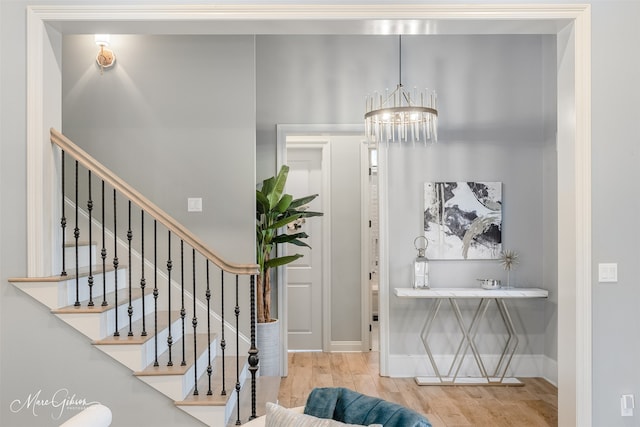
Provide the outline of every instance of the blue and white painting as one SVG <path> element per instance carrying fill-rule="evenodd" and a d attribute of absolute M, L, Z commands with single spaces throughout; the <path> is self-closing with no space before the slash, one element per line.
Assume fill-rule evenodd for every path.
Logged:
<path fill-rule="evenodd" d="M 499 259 L 502 248 L 502 184 L 498 182 L 427 182 L 424 186 L 424 230 L 428 243 L 426 253 L 427 259 Z"/>

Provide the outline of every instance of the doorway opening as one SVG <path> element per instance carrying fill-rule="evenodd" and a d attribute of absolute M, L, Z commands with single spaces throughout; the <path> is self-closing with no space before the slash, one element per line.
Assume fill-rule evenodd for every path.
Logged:
<path fill-rule="evenodd" d="M 323 212 L 324 216 L 307 220 L 321 222 L 309 240 L 313 255 L 308 259 L 301 258 L 302 266 L 293 265 L 279 270 L 279 286 L 278 305 L 282 308 L 278 316 L 287 320 L 283 322 L 284 352 L 293 351 L 368 351 L 372 349 L 373 315 L 371 279 L 376 271 L 371 268 L 371 249 L 370 194 L 370 153 L 362 132 L 362 126 L 329 125 L 299 126 L 284 125 L 278 127 L 278 165 L 287 164 L 290 168 L 287 191 L 295 197 L 318 193 L 319 205 L 312 208 Z M 313 268 L 321 273 L 320 290 L 300 275 L 308 275 Z M 283 250 L 301 253 L 298 247 L 290 247 Z M 318 260 L 320 264 L 310 267 L 309 263 Z M 311 164 L 321 169 L 313 172 Z M 317 180 L 313 184 L 313 174 Z"/>

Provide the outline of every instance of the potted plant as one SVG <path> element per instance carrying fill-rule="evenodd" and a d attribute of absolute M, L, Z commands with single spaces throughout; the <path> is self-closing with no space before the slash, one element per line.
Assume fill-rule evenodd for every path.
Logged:
<path fill-rule="evenodd" d="M 281 256 L 274 256 L 274 250 L 277 244 L 290 243 L 297 246 L 311 247 L 302 240 L 308 237 L 307 233 L 298 230 L 301 223 L 305 218 L 324 215 L 320 212 L 307 211 L 308 204 L 318 196 L 317 194 L 295 199 L 289 194 L 284 193 L 289 167 L 284 164 L 276 176 L 264 180 L 260 189 L 256 190 L 256 253 L 259 272 L 257 279 L 257 322 L 264 325 L 275 321 L 271 315 L 271 269 L 280 266 L 291 263 L 304 255 L 296 254 Z M 264 344 L 274 344 L 279 347 L 279 335 L 275 338 L 266 338 L 259 328 L 258 337 L 262 343 L 260 347 L 261 375 L 274 375 L 278 371 L 279 351 L 266 349 Z M 271 355 L 275 355 L 277 360 L 269 362 L 266 358 Z M 276 368 L 272 369 L 271 364 L 276 364 Z"/>

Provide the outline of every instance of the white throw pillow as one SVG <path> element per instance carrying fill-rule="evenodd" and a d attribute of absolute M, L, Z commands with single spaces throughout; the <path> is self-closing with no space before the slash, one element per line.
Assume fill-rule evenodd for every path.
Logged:
<path fill-rule="evenodd" d="M 274 403 L 268 402 L 266 408 L 266 414 L 265 427 L 343 427 L 348 426 L 355 427 L 362 427 L 351 424 L 346 424 L 335 420 L 319 418 L 309 415 L 298 413 L 296 413 Z M 368 427 L 383 427 L 379 424 L 375 424 Z"/>

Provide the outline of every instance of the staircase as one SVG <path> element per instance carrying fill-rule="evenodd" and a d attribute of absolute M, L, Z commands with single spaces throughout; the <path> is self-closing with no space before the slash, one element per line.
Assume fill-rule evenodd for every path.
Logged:
<path fill-rule="evenodd" d="M 54 315 L 88 338 L 88 343 L 116 360 L 153 389 L 174 401 L 175 406 L 209 426 L 237 425 L 256 416 L 257 401 L 275 401 L 280 378 L 258 378 L 258 350 L 255 346 L 255 303 L 254 288 L 256 265 L 233 265 L 224 261 L 170 217 L 53 129 L 52 142 L 61 148 L 61 216 L 60 251 L 53 258 L 60 261 L 61 273 L 47 277 L 10 279 L 11 283 L 49 308 Z M 79 193 L 88 194 L 85 211 Z M 72 157 L 72 168 L 66 169 L 67 155 Z M 87 182 L 79 182 L 79 175 L 88 176 Z M 258 397 L 258 385 L 265 389 Z M 123 222 L 126 230 L 117 230 Z"/>

